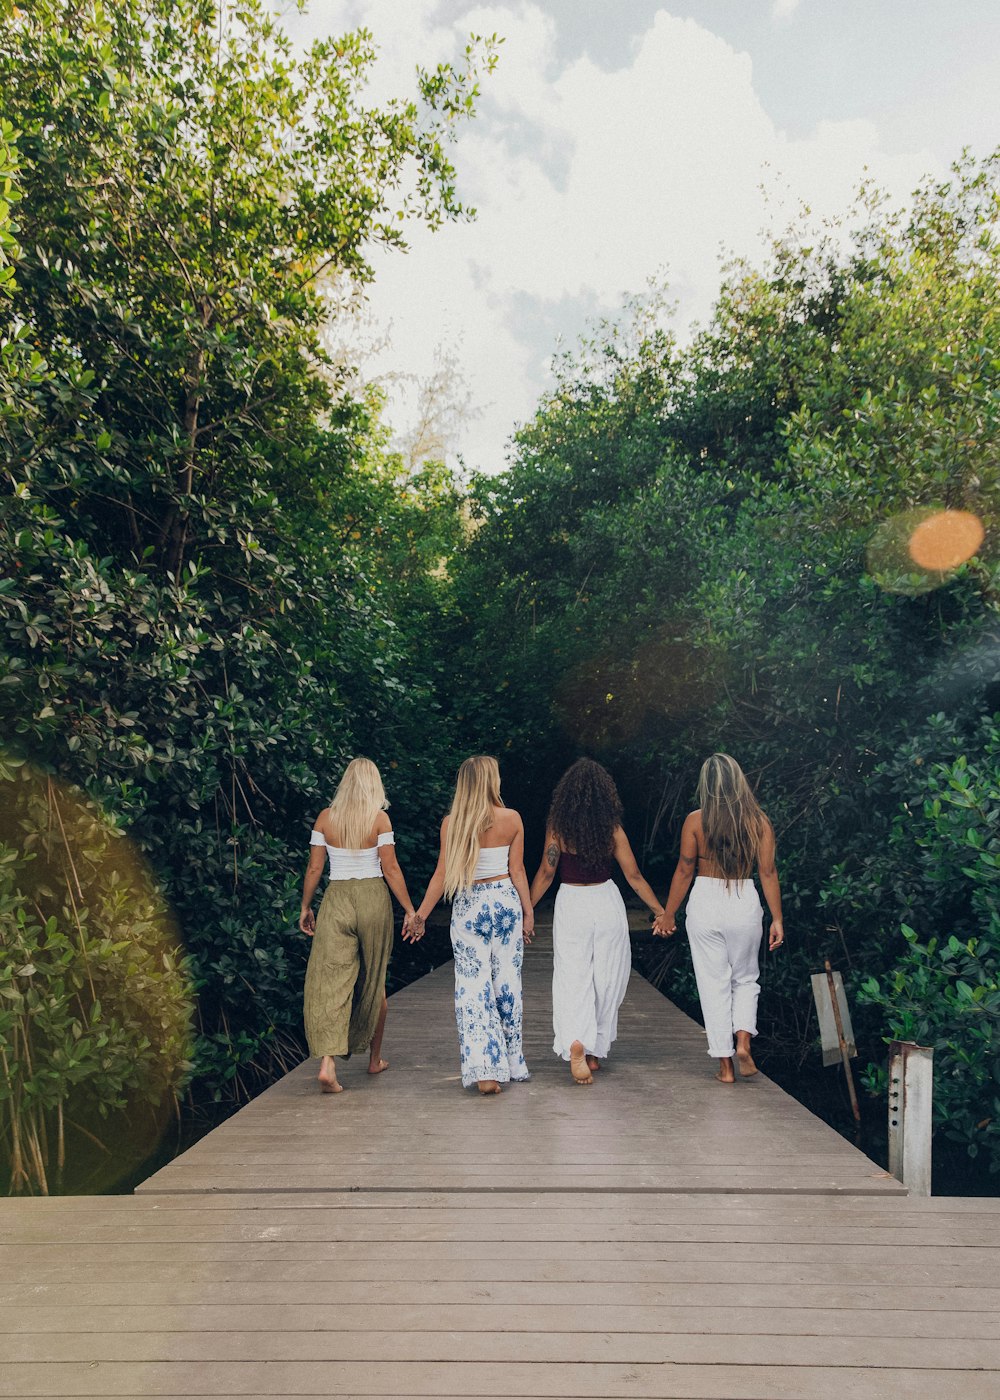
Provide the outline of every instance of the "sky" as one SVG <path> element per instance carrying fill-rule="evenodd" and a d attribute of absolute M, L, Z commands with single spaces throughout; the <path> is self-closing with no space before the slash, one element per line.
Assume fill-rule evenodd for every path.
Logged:
<path fill-rule="evenodd" d="M 364 374 L 387 384 L 389 424 L 402 436 L 412 429 L 420 382 L 431 378 L 444 356 L 455 360 L 469 408 L 449 441 L 450 460 L 470 470 L 500 471 L 517 424 L 530 420 L 541 395 L 551 386 L 551 357 L 656 280 L 667 285 L 681 339 L 710 316 L 724 256 L 762 257 L 766 229 L 781 230 L 805 203 L 817 222 L 843 214 L 866 174 L 900 203 L 924 175 L 943 176 L 965 146 L 983 156 L 1000 145 L 1000 4 L 995 0 L 641 0 L 543 0 L 483 5 L 460 0 L 314 0 L 305 15 L 289 13 L 284 23 L 300 43 L 363 25 L 373 33 L 380 55 L 369 93 L 373 101 L 414 92 L 414 67 L 458 57 L 470 33 L 503 35 L 497 71 L 483 80 L 477 118 L 462 128 L 453 153 L 461 199 L 477 208 L 477 218 L 432 232 L 414 225 L 408 254 L 377 254 L 366 316 Z"/>

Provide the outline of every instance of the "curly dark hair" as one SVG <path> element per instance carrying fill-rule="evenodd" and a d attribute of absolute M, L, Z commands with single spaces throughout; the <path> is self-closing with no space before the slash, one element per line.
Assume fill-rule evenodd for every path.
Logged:
<path fill-rule="evenodd" d="M 613 851 L 615 829 L 621 824 L 623 809 L 614 781 L 606 769 L 595 761 L 587 758 L 580 758 L 563 774 L 554 791 L 548 817 L 548 826 L 567 848 L 572 849 L 586 865 L 598 865 L 609 857 Z"/>

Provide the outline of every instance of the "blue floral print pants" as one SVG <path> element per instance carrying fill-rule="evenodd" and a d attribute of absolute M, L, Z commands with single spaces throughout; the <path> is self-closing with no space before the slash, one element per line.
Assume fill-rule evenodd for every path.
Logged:
<path fill-rule="evenodd" d="M 503 1083 L 530 1078 L 523 1054 L 521 973 L 524 951 L 521 901 L 509 879 L 478 884 L 457 895 L 453 904 L 450 930 L 455 964 L 455 1006 L 460 1048 L 462 1083 L 466 1088 L 486 1079 Z"/>

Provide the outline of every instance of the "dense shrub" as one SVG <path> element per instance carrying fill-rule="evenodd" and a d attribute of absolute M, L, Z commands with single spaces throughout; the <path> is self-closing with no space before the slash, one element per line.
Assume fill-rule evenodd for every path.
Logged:
<path fill-rule="evenodd" d="M 81 791 L 61 786 L 17 760 L 5 759 L 0 764 L 0 1189 L 47 1193 L 51 1188 L 111 1184 L 153 1148 L 190 1070 L 194 1003 L 190 974 L 178 940 L 176 927 L 146 864 L 128 839 Z M 82 1168 L 95 1141 L 103 1150 L 96 1166 Z"/>

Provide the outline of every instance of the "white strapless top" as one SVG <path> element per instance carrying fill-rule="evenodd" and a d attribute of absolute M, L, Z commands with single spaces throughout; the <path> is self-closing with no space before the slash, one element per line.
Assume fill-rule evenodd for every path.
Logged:
<path fill-rule="evenodd" d="M 376 846 L 358 849 L 338 848 L 328 844 L 322 832 L 313 829 L 310 841 L 310 846 L 325 846 L 329 857 L 329 876 L 330 880 L 381 878 L 382 873 L 378 848 L 388 845 L 394 845 L 394 833 L 390 831 L 378 834 Z"/>
<path fill-rule="evenodd" d="M 509 868 L 509 855 L 510 845 L 494 847 L 481 848 L 477 860 L 472 877 L 474 881 L 489 879 L 499 879 L 507 876 Z"/>

